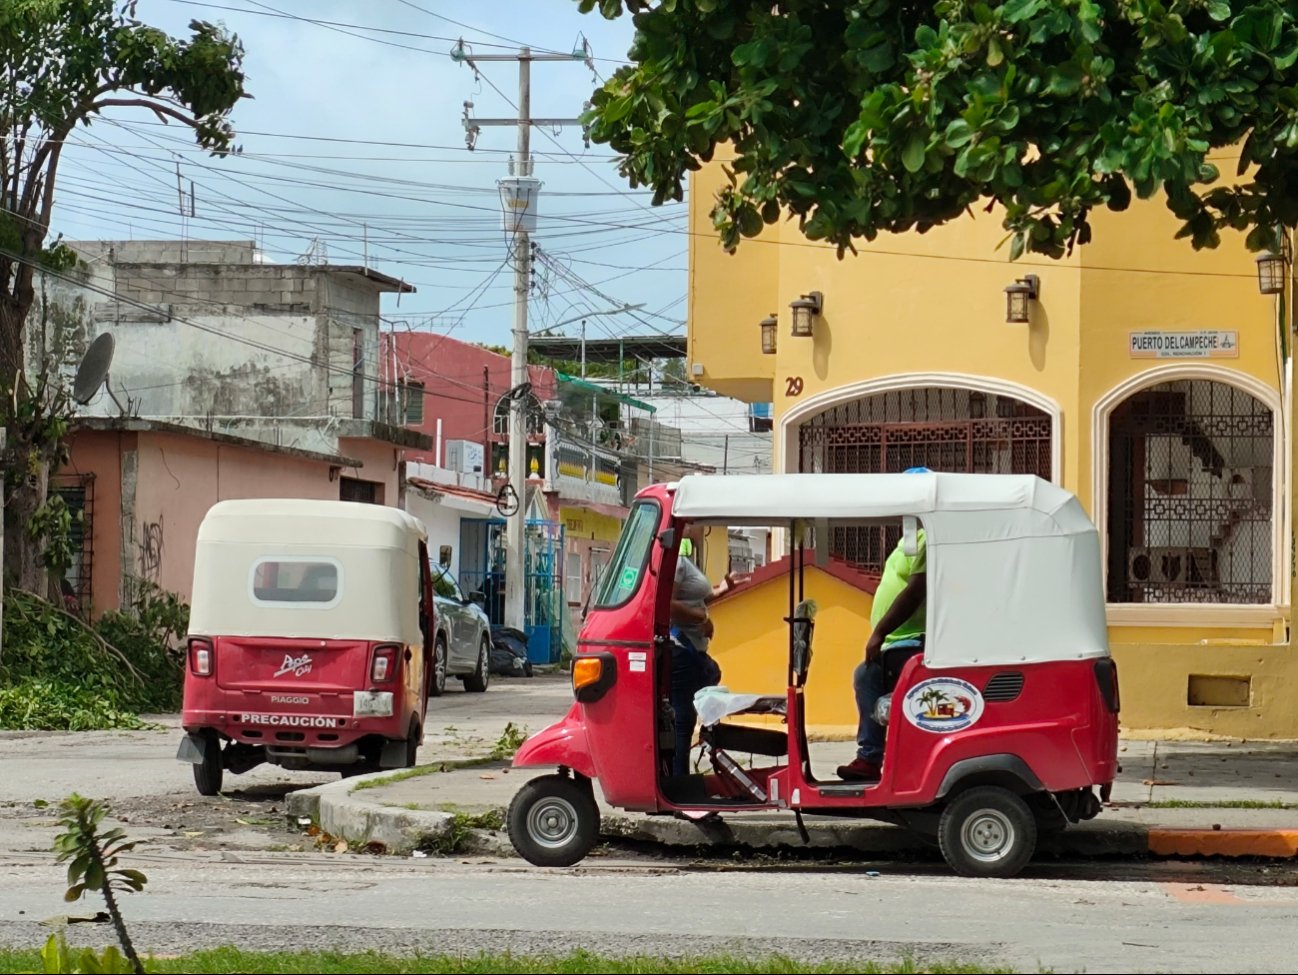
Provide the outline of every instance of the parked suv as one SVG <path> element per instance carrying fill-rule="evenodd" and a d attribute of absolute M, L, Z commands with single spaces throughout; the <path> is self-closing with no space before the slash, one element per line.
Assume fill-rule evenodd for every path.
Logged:
<path fill-rule="evenodd" d="M 430 695 L 439 696 L 444 692 L 448 675 L 460 678 L 467 691 L 484 692 L 488 687 L 491 647 L 490 622 L 483 608 L 484 598 L 480 592 L 466 597 L 455 578 L 446 566 L 435 565 L 431 568 L 436 614 L 435 663 Z"/>

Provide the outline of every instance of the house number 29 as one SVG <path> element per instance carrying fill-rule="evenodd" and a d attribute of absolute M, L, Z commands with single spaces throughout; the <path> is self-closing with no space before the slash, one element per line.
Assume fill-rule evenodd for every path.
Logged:
<path fill-rule="evenodd" d="M 786 377 L 786 397 L 797 397 L 803 392 L 804 384 L 803 378 L 798 375 L 793 377 Z"/>

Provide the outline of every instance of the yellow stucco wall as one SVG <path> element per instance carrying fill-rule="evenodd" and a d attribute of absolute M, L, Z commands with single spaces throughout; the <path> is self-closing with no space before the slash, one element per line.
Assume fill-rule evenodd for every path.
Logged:
<path fill-rule="evenodd" d="M 851 679 L 854 668 L 862 660 L 872 599 L 871 595 L 810 565 L 805 574 L 806 596 L 817 601 L 818 608 L 813 643 L 813 653 L 806 693 L 809 734 L 826 737 L 851 737 L 855 735 L 856 715 Z M 737 692 L 782 694 L 787 686 L 788 634 L 784 618 L 788 613 L 788 583 L 785 575 L 715 601 L 710 608 L 716 631 L 709 650 L 722 668 L 722 684 Z"/>
<path fill-rule="evenodd" d="M 1197 376 L 1236 384 L 1275 409 L 1277 437 L 1292 426 L 1282 401 L 1274 298 L 1258 294 L 1254 259 L 1238 234 L 1224 233 L 1220 248 L 1200 252 L 1175 237 L 1177 224 L 1161 200 L 1137 201 L 1124 213 L 1095 212 L 1093 241 L 1059 262 L 1032 256 L 1010 264 L 999 213 L 981 213 L 920 235 L 883 236 L 839 262 L 832 248 L 806 242 L 793 222 L 781 222 L 726 256 L 712 234 L 709 211 L 721 183 L 720 160 L 692 175 L 689 321 L 691 377 L 723 393 L 774 404 L 774 470 L 796 470 L 798 424 L 837 403 L 898 385 L 968 385 L 1025 399 L 1055 416 L 1056 480 L 1078 496 L 1104 532 L 1107 408 L 1136 389 L 1177 377 Z M 1289 488 L 1281 487 L 1276 499 L 1276 601 L 1249 607 L 1145 606 L 1114 609 L 1110 637 L 1122 673 L 1124 729 L 1131 733 L 1298 737 L 1298 710 L 1286 702 L 1298 696 L 1298 660 L 1287 644 L 1288 576 L 1284 550 Z M 1234 359 L 1152 360 L 1129 355 L 1130 331 L 1237 330 L 1241 353 Z M 1006 325 L 1003 287 L 1029 272 L 1041 277 L 1041 294 L 1028 325 Z M 789 302 L 813 290 L 824 294 L 824 312 L 811 339 L 791 336 Z M 1192 704 L 1212 676 L 1246 679 L 1243 692 L 1222 692 L 1234 707 Z M 770 612 L 739 614 L 740 633 L 782 629 L 780 596 Z M 758 322 L 773 310 L 779 317 L 777 354 L 761 355 Z M 835 725 L 850 702 L 850 666 L 844 661 L 842 701 L 825 703 L 824 722 Z M 1284 440 L 1278 470 L 1291 466 Z M 866 633 L 857 632 L 851 654 L 858 655 Z M 733 656 L 723 638 L 718 651 Z"/>
<path fill-rule="evenodd" d="M 581 507 L 561 506 L 559 511 L 566 530 L 571 536 L 616 544 L 621 532 L 623 522 L 620 519 Z"/>

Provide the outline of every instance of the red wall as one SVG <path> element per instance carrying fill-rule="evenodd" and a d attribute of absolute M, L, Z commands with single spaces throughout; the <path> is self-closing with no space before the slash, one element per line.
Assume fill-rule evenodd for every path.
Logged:
<path fill-rule="evenodd" d="M 510 388 L 510 361 L 507 357 L 445 335 L 396 331 L 385 336 L 395 344 L 397 375 L 425 384 L 424 419 L 420 431 L 435 439 L 438 419 L 442 420 L 443 457 L 439 461 L 445 465 L 445 442 L 461 439 L 486 445 L 491 437 L 491 419 L 498 401 Z M 540 366 L 529 366 L 530 380 L 537 399 L 543 401 L 554 398 L 556 386 L 553 370 Z M 406 450 L 406 460 L 437 463 L 433 451 Z M 385 344 L 384 376 L 389 375 L 392 368 L 390 347 Z M 484 396 L 484 367 L 488 370 L 487 391 Z"/>

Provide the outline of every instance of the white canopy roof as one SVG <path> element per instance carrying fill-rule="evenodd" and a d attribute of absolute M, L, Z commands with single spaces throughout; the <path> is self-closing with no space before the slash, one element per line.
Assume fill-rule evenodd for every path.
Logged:
<path fill-rule="evenodd" d="M 195 635 L 377 640 L 418 645 L 422 640 L 419 625 L 420 541 L 426 540 L 425 528 L 416 518 L 397 508 L 351 502 L 290 499 L 252 499 L 219 502 L 209 510 L 199 529 L 195 560 L 190 632 Z M 254 590 L 255 573 L 266 563 L 304 566 L 289 572 L 299 574 L 309 567 L 327 577 L 333 597 L 330 601 L 283 601 L 283 597 L 258 597 Z"/>
<path fill-rule="evenodd" d="M 209 509 L 200 527 L 199 540 L 226 542 L 258 541 L 268 543 L 278 541 L 296 543 L 327 538 L 333 544 L 359 544 L 417 550 L 417 541 L 427 539 L 425 528 L 418 519 L 401 509 L 365 503 L 306 499 L 238 499 L 218 502 Z"/>
<path fill-rule="evenodd" d="M 676 485 L 672 511 L 678 519 L 722 522 L 729 525 L 830 522 L 838 526 L 918 517 L 926 533 L 928 576 L 926 664 L 936 667 L 997 665 L 1106 656 L 1108 651 L 1098 532 L 1072 493 L 1032 475 L 920 474 L 856 474 L 688 475 Z"/>

